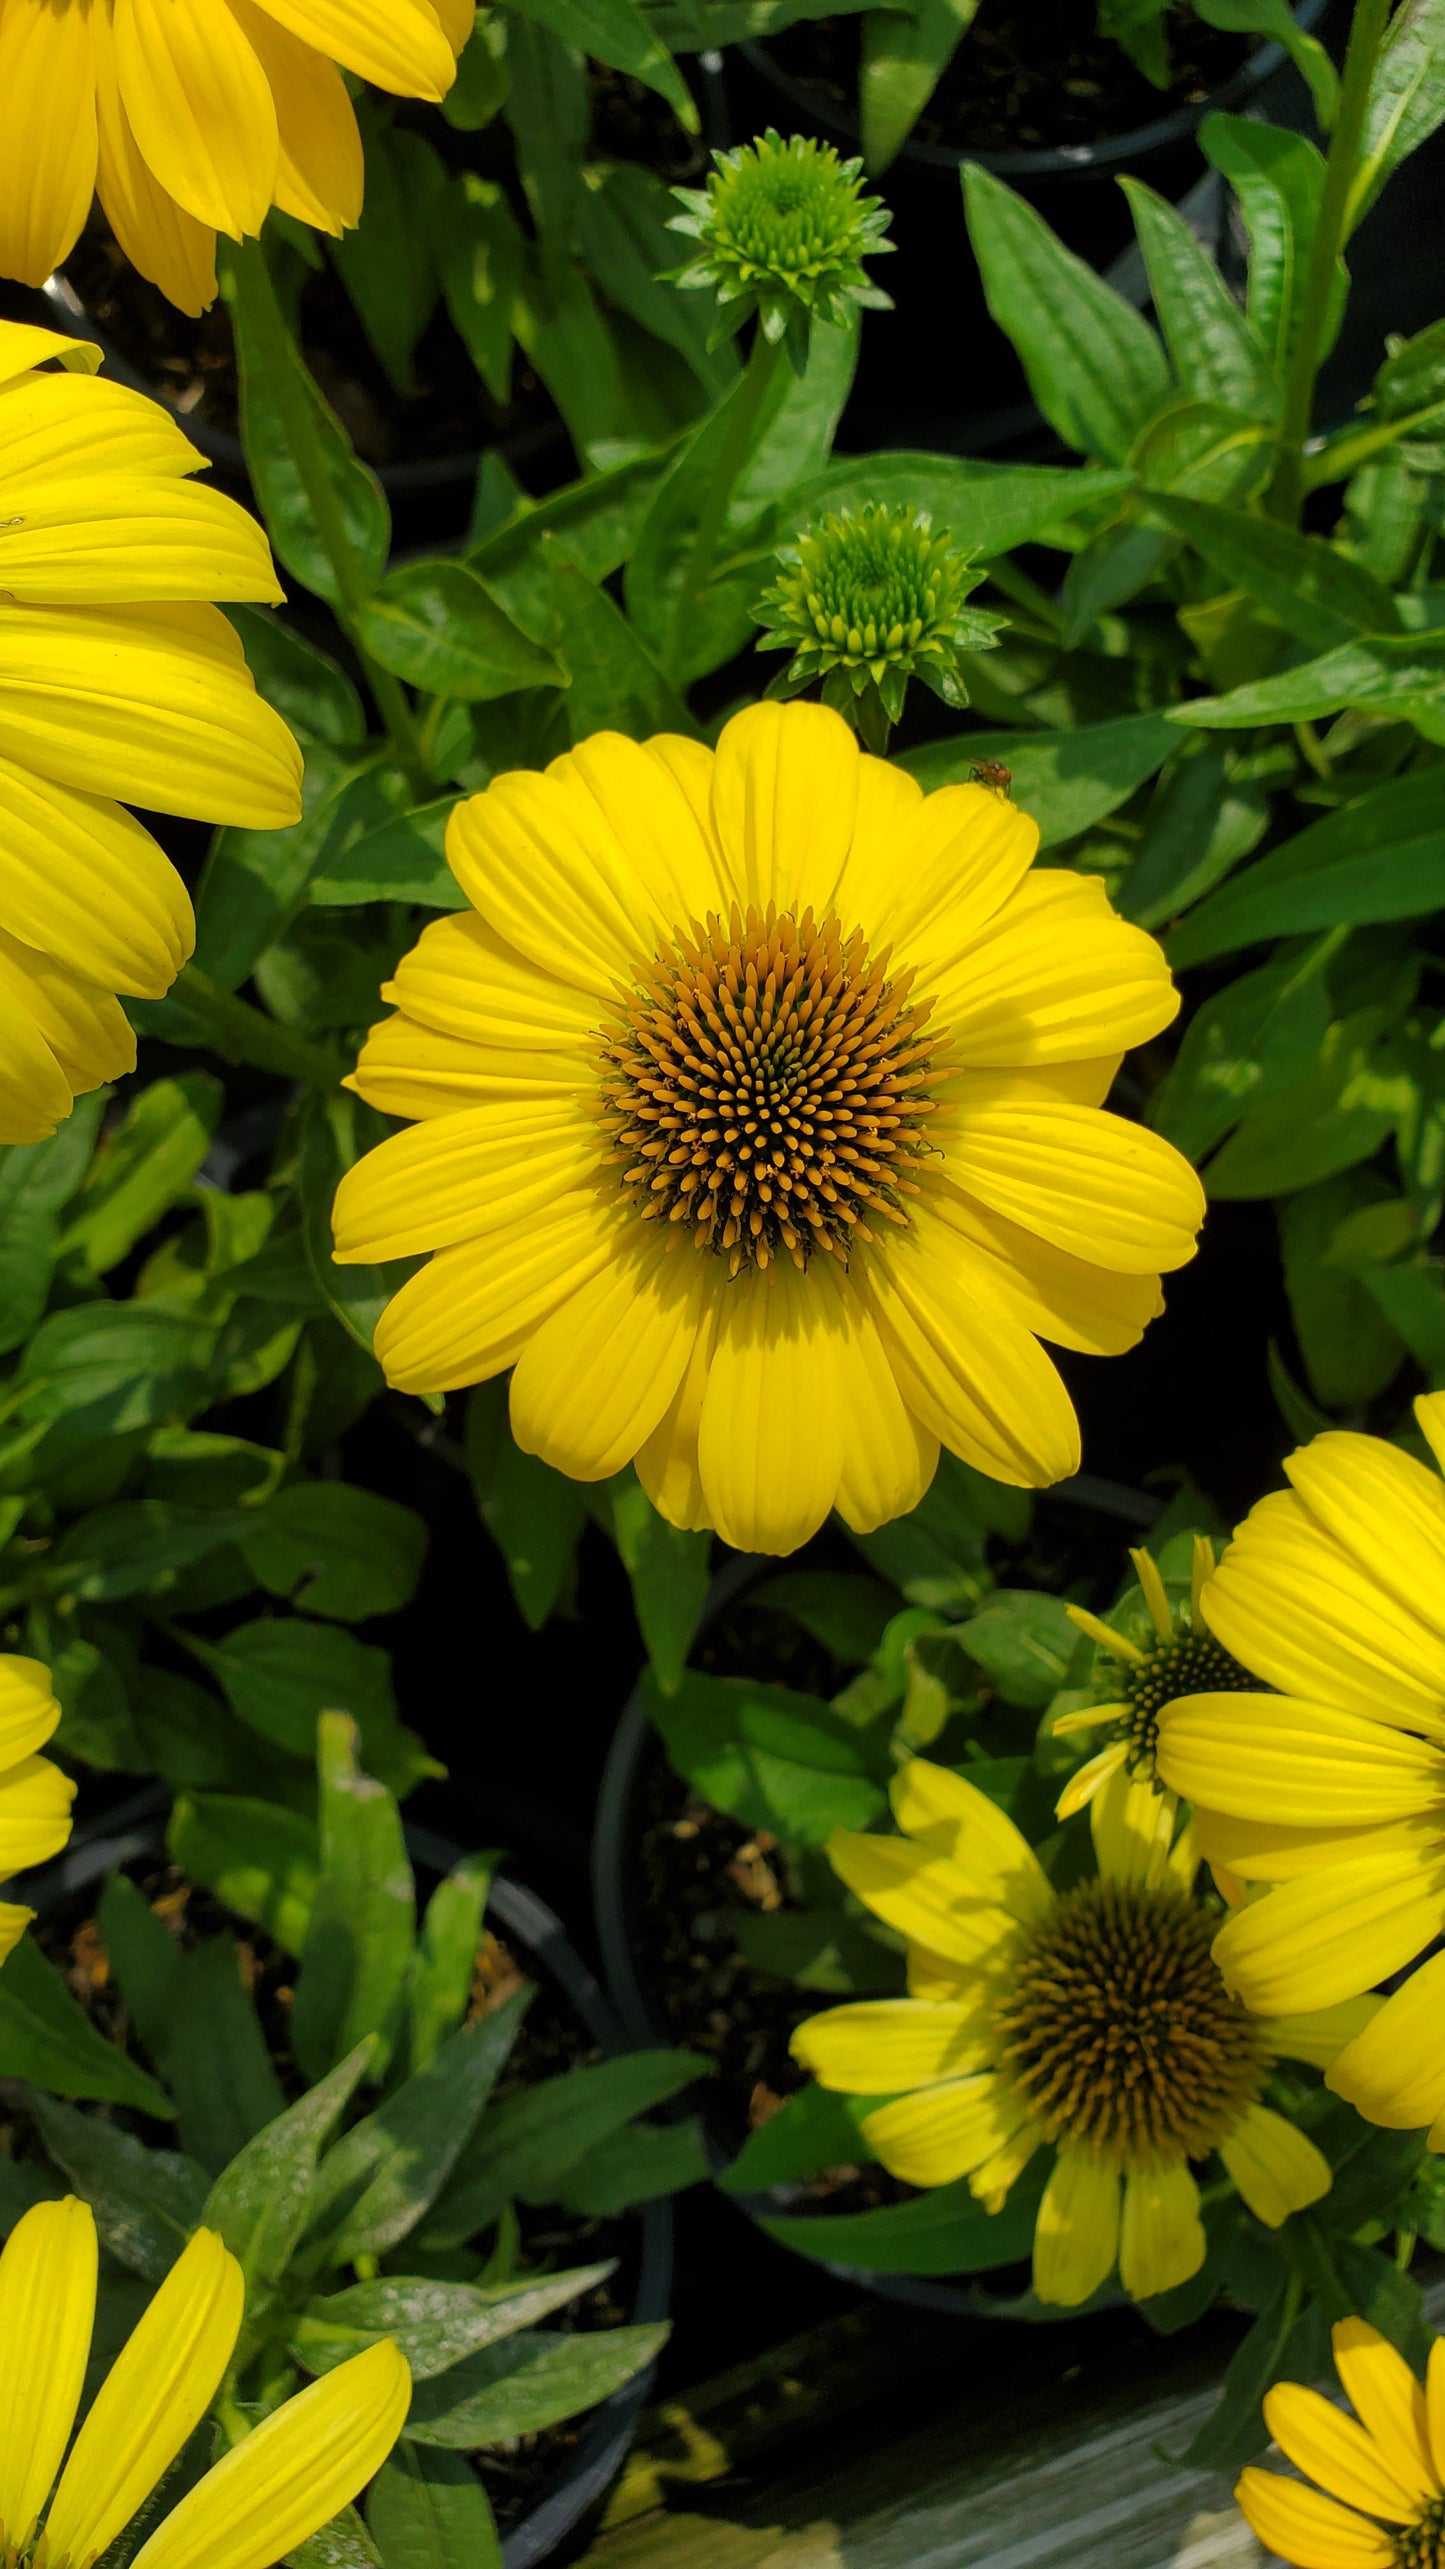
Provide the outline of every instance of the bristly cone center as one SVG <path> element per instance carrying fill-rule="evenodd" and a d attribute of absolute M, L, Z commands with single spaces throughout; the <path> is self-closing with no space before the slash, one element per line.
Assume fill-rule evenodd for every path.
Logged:
<path fill-rule="evenodd" d="M 801 1271 L 817 1249 L 847 1262 L 854 1242 L 875 1238 L 874 1222 L 904 1223 L 926 1145 L 929 1001 L 910 1001 L 911 972 L 888 977 L 888 950 L 871 959 L 861 930 L 845 934 L 837 916 L 779 914 L 772 904 L 697 923 L 639 973 L 636 989 L 619 1001 L 602 1046 L 602 1108 L 624 1186 L 643 1218 L 686 1225 L 697 1246 L 726 1260 L 730 1276 L 787 1255 Z"/>

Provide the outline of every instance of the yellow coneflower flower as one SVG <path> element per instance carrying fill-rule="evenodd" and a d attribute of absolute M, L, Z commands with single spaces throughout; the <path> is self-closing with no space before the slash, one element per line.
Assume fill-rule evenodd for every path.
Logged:
<path fill-rule="evenodd" d="M 361 143 L 342 68 L 395 93 L 435 100 L 446 94 L 475 11 L 471 0 L 206 0 L 205 8 L 168 6 L 168 0 L 0 0 L 0 273 L 41 286 L 72 248 L 97 193 L 125 257 L 184 311 L 198 314 L 215 296 L 214 235 L 255 235 L 271 205 L 334 234 L 359 218 L 364 175 Z"/>
<path fill-rule="evenodd" d="M 72 2445 L 71 2438 L 90 2354 L 99 2250 L 90 2207 L 71 2197 L 34 2206 L 15 2226 L 0 2258 L 0 2535 L 6 2560 L 90 2569 L 139 2512 L 212 2403 L 233 2353 L 243 2317 L 244 2287 L 240 2266 L 213 2231 L 198 2230 L 171 2268 L 94 2397 Z M 389 2455 L 408 2410 L 410 2372 L 394 2341 L 386 2337 L 280 2406 L 205 2474 L 149 2535 L 134 2558 L 138 2569 L 269 2569 L 346 2506 Z"/>
<path fill-rule="evenodd" d="M 1107 1700 L 1059 1715 L 1052 1724 L 1052 1736 L 1065 1737 L 1107 1726 L 1111 1737 L 1069 1778 L 1055 1806 L 1061 1820 L 1088 1806 L 1095 1830 L 1139 1836 L 1145 1845 L 1157 1838 L 1167 1853 L 1175 1834 L 1179 1798 L 1159 1778 L 1155 1759 L 1160 1713 L 1174 1697 L 1209 1690 L 1255 1689 L 1257 1681 L 1214 1641 L 1201 1619 L 1201 1590 L 1216 1563 L 1212 1543 L 1202 1533 L 1194 1538 L 1189 1604 L 1175 1608 L 1154 1557 L 1141 1546 L 1130 1554 L 1149 1619 L 1149 1636 L 1137 1641 L 1076 1604 L 1065 1607 L 1071 1622 L 1104 1653 L 1105 1665 L 1094 1681 Z"/>
<path fill-rule="evenodd" d="M 32 1658 L 0 1654 L 0 1882 L 57 1854 L 69 1840 L 75 1785 L 59 1768 L 36 1753 L 54 1733 L 61 1714 L 47 1667 Z M 9 1956 L 35 1913 L 16 1903 L 0 1902 L 0 1964 Z"/>
<path fill-rule="evenodd" d="M 1302 2569 L 1435 2569 L 1445 2553 L 1445 2344 L 1437 2337 L 1430 2347 L 1427 2387 L 1422 2387 L 1403 2357 L 1368 2322 L 1351 2317 L 1332 2328 L 1335 2368 L 1355 2412 L 1354 2421 L 1315 2389 L 1279 2382 L 1265 2395 L 1264 2423 L 1283 2454 L 1320 2487 L 1255 2466 L 1244 2470 L 1234 2492 L 1243 2515 L 1267 2551 Z"/>
<path fill-rule="evenodd" d="M 191 902 L 174 867 L 122 804 L 265 829 L 288 826 L 300 813 L 301 755 L 283 722 L 255 691 L 237 636 L 212 599 L 275 601 L 280 595 L 263 532 L 242 508 L 186 478 L 205 462 L 157 405 L 114 383 L 88 379 L 99 352 L 38 328 L 0 322 L 0 1143 L 37 1141 L 53 1131 L 79 1095 L 135 1066 L 135 1040 L 116 994 L 162 996 L 192 949 Z"/>
<path fill-rule="evenodd" d="M 1128 2293 L 1145 2299 L 1187 2280 L 1202 2264 L 1206 2245 L 1192 2163 L 1217 2154 L 1252 2212 L 1271 2227 L 1328 2192 L 1329 2165 L 1306 2135 L 1259 2100 L 1272 2060 L 1283 2055 L 1324 2066 L 1370 2012 L 1369 1999 L 1308 2019 L 1261 2021 L 1228 1991 L 1209 1951 L 1213 1920 L 1190 1896 L 1197 1858 L 1187 1832 L 1175 1847 L 1100 1830 L 1100 1875 L 1057 1894 L 1025 1839 L 997 1805 L 955 1773 L 916 1759 L 895 1778 L 891 1801 L 903 1838 L 835 1831 L 827 1853 L 845 1884 L 908 1942 L 908 1998 L 843 2005 L 807 2021 L 792 2038 L 795 2055 L 831 2090 L 890 2098 L 861 2121 L 867 2142 L 890 2173 L 922 2187 L 968 2178 L 971 2191 L 994 2212 L 1041 2146 L 1057 2151 L 1036 2221 L 1033 2284 L 1040 2300 L 1071 2308 L 1090 2298 L 1116 2267 Z"/>
<path fill-rule="evenodd" d="M 688 739 L 594 736 L 541 773 L 508 773 L 454 812 L 446 846 L 472 912 L 429 926 L 384 992 L 398 1012 L 370 1034 L 351 1085 L 382 1110 L 422 1120 L 351 1170 L 335 1199 L 337 1257 L 358 1262 L 435 1251 L 384 1312 L 374 1343 L 393 1385 L 444 1390 L 514 1369 L 510 1413 L 518 1444 L 580 1480 L 605 1479 L 630 1460 L 662 1515 L 750 1550 L 790 1551 L 835 1507 L 861 1530 L 914 1507 L 934 1474 L 940 1442 L 998 1480 L 1041 1486 L 1077 1468 L 1078 1425 L 1041 1339 L 1105 1355 L 1131 1346 L 1160 1305 L 1159 1272 L 1191 1257 L 1204 1198 L 1188 1164 L 1154 1134 L 1100 1111 L 1122 1049 L 1168 1023 L 1178 1004 L 1157 944 L 1114 916 L 1096 879 L 1031 867 L 1038 829 L 1001 796 L 974 784 L 925 794 L 821 706 L 767 703 L 729 721 L 714 752 Z"/>
<path fill-rule="evenodd" d="M 1329 1430 L 1287 1459 L 1291 1490 L 1266 1496 L 1246 1519 L 1203 1592 L 1203 1612 L 1221 1643 L 1279 1694 L 1205 1694 L 1169 1705 L 1161 1722 L 1158 1762 L 1166 1781 L 1200 1807 L 1200 1844 L 1212 1860 L 1245 1882 L 1275 1886 L 1235 1913 L 1215 1945 L 1226 1979 L 1254 2006 L 1292 2011 L 1331 2004 L 1397 1973 L 1445 1931 L 1445 1487 L 1426 1466 L 1381 1438 Z M 1430 2146 L 1445 2150 L 1445 2054 L 1439 2040 L 1445 1953 L 1425 1962 L 1333 2065 L 1328 2083 L 1370 2120 L 1399 2128 L 1430 2127 Z M 1445 1393 L 1417 1399 L 1415 1416 L 1436 1459 L 1445 1467 Z"/>

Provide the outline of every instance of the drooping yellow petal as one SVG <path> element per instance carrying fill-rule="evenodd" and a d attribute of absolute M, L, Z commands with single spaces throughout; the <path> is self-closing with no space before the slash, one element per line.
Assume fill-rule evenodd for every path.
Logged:
<path fill-rule="evenodd" d="M 1266 2393 L 1263 2414 L 1270 2433 L 1288 2459 L 1342 2502 L 1399 2524 L 1410 2520 L 1418 2513 L 1415 2493 L 1398 2479 L 1367 2430 L 1314 2389 L 1290 2382 L 1279 2382 Z"/>
<path fill-rule="evenodd" d="M 686 1531 L 710 1530 L 711 1520 L 698 1465 L 698 1429 L 716 1332 L 716 1301 L 706 1307 L 681 1381 L 661 1421 L 634 1457 L 638 1477 L 651 1503 L 668 1522 Z"/>
<path fill-rule="evenodd" d="M 1004 1908 L 1025 1927 L 1037 1924 L 1046 1915 L 1054 1896 L 1039 1859 L 1005 1811 L 965 1777 L 923 1758 L 913 1758 L 897 1772 L 890 1790 L 891 1809 L 899 1828 L 909 1837 L 956 1868 L 959 1897 Z"/>
<path fill-rule="evenodd" d="M 1128 1753 L 1127 1741 L 1111 1742 L 1078 1768 L 1060 1793 L 1055 1806 L 1055 1816 L 1061 1821 L 1069 1818 L 1092 1803 L 1095 1796 L 1120 1770 Z M 1057 1721 L 1054 1727 L 1054 1736 L 1060 1735 Z M 1076 1724 L 1082 1718 L 1075 1715 Z"/>
<path fill-rule="evenodd" d="M 835 1872 L 873 1912 L 931 1953 L 954 1962 L 975 1965 L 1003 1957 L 1019 1934 L 1017 1923 L 1001 1904 L 979 1901 L 956 1866 L 924 1845 L 856 1832 L 834 1830 L 826 1848 Z"/>
<path fill-rule="evenodd" d="M 634 1457 L 664 1416 L 686 1371 L 703 1319 L 710 1281 L 699 1258 L 667 1255 L 669 1243 L 654 1234 L 620 1244 L 611 1261 L 540 1322 L 519 1354 L 509 1390 L 512 1433 L 519 1447 L 580 1481 L 606 1480 Z"/>
<path fill-rule="evenodd" d="M 274 194 L 278 162 L 276 109 L 262 67 L 225 0 L 192 0 L 183 8 L 173 0 L 114 0 L 113 41 L 119 92 L 139 150 L 156 180 L 195 221 L 236 238 L 258 233 Z"/>
<path fill-rule="evenodd" d="M 716 1334 L 698 1424 L 698 1467 L 714 1527 L 737 1550 L 787 1553 L 816 1533 L 837 1497 L 843 1462 L 842 1400 L 848 1335 L 841 1290 L 830 1275 L 832 1261 L 820 1257 L 808 1277 L 800 1276 L 789 1260 L 738 1275 L 718 1300 Z"/>
<path fill-rule="evenodd" d="M 53 361 L 69 372 L 93 377 L 101 364 L 103 351 L 90 339 L 69 337 L 34 324 L 0 319 L 0 384 L 10 384 L 14 378 Z"/>
<path fill-rule="evenodd" d="M 0 1011 L 9 1016 L 28 1015 L 73 1093 L 82 1094 L 133 1069 L 136 1057 L 134 1032 L 114 996 L 103 988 L 82 981 L 49 955 L 27 946 L 0 929 Z"/>
<path fill-rule="evenodd" d="M 113 803 L 53 782 L 37 780 L 11 759 L 0 759 L 0 901 L 10 933 L 29 944 L 64 955 L 75 973 L 106 989 L 151 998 L 163 995 L 190 954 L 194 939 L 194 917 L 184 883 L 158 845 L 132 816 Z"/>
<path fill-rule="evenodd" d="M 90 10 L 78 7 L 56 8 L 47 0 L 8 0 L 0 19 L 0 273 L 40 288 L 69 254 L 89 211 L 96 178 L 97 142 Z"/>
<path fill-rule="evenodd" d="M 0 1654 L 0 1770 L 12 1767 L 34 1754 L 53 1733 L 61 1716 L 48 1668 L 41 1662 L 28 1656 Z"/>
<path fill-rule="evenodd" d="M 990 2073 L 980 2073 L 901 2096 L 862 2119 L 862 2132 L 881 2164 L 900 2180 L 924 2186 L 948 2184 L 989 2162 L 1010 2143 L 1028 2117 L 1011 2085 Z"/>
<path fill-rule="evenodd" d="M 972 1271 L 979 1275 L 986 1302 L 1004 1301 L 1024 1327 L 1053 1344 L 1090 1354 L 1117 1355 L 1136 1345 L 1148 1323 L 1164 1308 L 1159 1278 L 1156 1274 L 1126 1275 L 1071 1254 L 1005 1218 L 953 1185 L 946 1160 L 941 1177 L 926 1165 L 922 1184 L 931 1213 L 954 1235 L 955 1256 L 965 1283 Z M 930 1123 L 929 1140 L 948 1150 L 943 1117 Z"/>
<path fill-rule="evenodd" d="M 23 522 L 5 535 L 1 560 L 7 598 L 19 604 L 66 605 L 182 600 L 279 602 L 282 598 L 265 534 L 254 517 L 219 492 L 188 481 L 100 472 L 87 468 L 64 478 L 31 479 L 15 493 Z"/>
<path fill-rule="evenodd" d="M 1204 1190 L 1187 1160 L 1158 1134 L 1097 1109 L 1056 1104 L 1036 1107 L 1012 1102 L 985 1104 L 981 1098 L 970 1101 L 957 1118 L 949 1144 L 948 1172 L 963 1190 L 1028 1232 L 1035 1233 L 1072 1256 L 1121 1272 L 1150 1276 L 1179 1267 L 1192 1258 L 1205 1210 Z"/>
<path fill-rule="evenodd" d="M 1431 2126 L 1445 2109 L 1445 2054 L 1440 2041 L 1441 2006 L 1445 1995 L 1445 1955 L 1432 1956 L 1377 2008 L 1328 2067 L 1326 2084 L 1372 2122 L 1400 2130 Z"/>
<path fill-rule="evenodd" d="M 934 2085 L 988 2067 L 997 2049 L 989 2000 L 992 1993 L 981 1989 L 972 1999 L 932 2005 L 912 1998 L 850 2004 L 829 2009 L 799 2025 L 791 2039 L 792 2054 L 827 2089 L 856 2094 L 882 2094 Z"/>
<path fill-rule="evenodd" d="M 455 59 L 435 12 L 422 0 L 262 0 L 270 15 L 304 42 L 362 78 L 396 94 L 436 100 L 447 94 L 455 75 Z"/>
<path fill-rule="evenodd" d="M 1328 2069 L 1340 2051 L 1368 2026 L 1385 2002 L 1373 1994 L 1365 1994 L 1312 2013 L 1266 2020 L 1261 2029 L 1267 2049 L 1275 2055 L 1306 2062 L 1322 2069 Z"/>
<path fill-rule="evenodd" d="M 1131 1776 L 1121 1761 L 1090 1801 L 1090 1826 L 1099 1872 L 1108 1879 L 1154 1885 L 1165 1877 L 1177 1814 L 1175 1795 L 1159 1790 L 1146 1772 Z"/>
<path fill-rule="evenodd" d="M 1437 1474 L 1383 1438 L 1330 1430 L 1286 1459 L 1285 1473 L 1310 1515 L 1409 1613 L 1445 1634 L 1440 1592 L 1445 1581 L 1445 1488 Z"/>
<path fill-rule="evenodd" d="M 1275 1492 L 1256 1504 L 1202 1591 L 1202 1607 L 1210 1630 L 1249 1670 L 1287 1693 L 1334 1705 L 1380 1722 L 1408 1726 L 1445 1740 L 1445 1637 L 1383 1592 L 1369 1572 L 1313 1518 L 1294 1492 Z"/>
<path fill-rule="evenodd" d="M 229 5 L 259 61 L 271 91 L 278 123 L 278 156 L 274 200 L 282 211 L 334 235 L 359 221 L 364 193 L 364 156 L 355 114 L 344 82 L 334 63 L 292 34 L 254 0 L 229 0 Z"/>
<path fill-rule="evenodd" d="M 92 10 L 99 145 L 97 190 L 118 245 L 127 259 L 182 311 L 196 317 L 215 300 L 215 231 L 182 208 L 152 174 L 138 146 L 120 93 L 109 12 L 103 7 Z"/>
<path fill-rule="evenodd" d="M 0 963 L 0 1096 L 0 1144 L 28 1144 L 48 1137 L 70 1113 L 74 1094 L 53 1053 L 26 1007 L 24 985 L 7 978 L 4 963 Z"/>
<path fill-rule="evenodd" d="M 240 2327 L 245 2297 L 242 2269 L 215 2232 L 198 2230 L 163 2280 L 102 2384 L 75 2440 L 47 2521 L 47 2548 L 56 2560 L 94 2561 L 134 2517 L 206 2411 L 227 2369 Z"/>
<path fill-rule="evenodd" d="M 334 1253 L 339 1263 L 373 1263 L 455 1245 L 521 1222 L 586 1182 L 596 1172 L 600 1155 L 596 1136 L 568 1098 L 552 1102 L 473 1107 L 428 1120 L 386 1139 L 343 1175 L 333 1203 Z"/>
<path fill-rule="evenodd" d="M 407 2364 L 389 2337 L 347 2361 L 283 2404 L 204 2476 L 141 2547 L 134 2569 L 268 2569 L 332 2519 L 372 2478 L 393 2447 L 410 2404 L 411 2380 Z"/>
<path fill-rule="evenodd" d="M 124 475 L 154 475 L 169 481 L 202 468 L 206 459 L 158 403 L 125 386 L 72 371 L 7 377 L 6 361 L 0 355 L 0 503 L 8 513 L 26 484 L 63 477 L 74 470 L 77 450 L 81 446 L 96 471 Z M 38 331 L 21 335 L 41 344 L 34 349 L 35 363 L 69 344 Z"/>
<path fill-rule="evenodd" d="M 1174 1699 L 1161 1722 L 1158 1763 L 1172 1788 L 1204 1807 L 1244 1817 L 1287 1809 L 1291 1825 L 1309 1828 L 1347 1827 L 1408 1818 L 1445 1800 L 1445 1753 L 1436 1745 L 1346 1711 L 1285 1696 L 1205 1693 Z"/>
<path fill-rule="evenodd" d="M 1381 2334 L 1361 2318 L 1353 2317 L 1335 2324 L 1331 2332 L 1332 2350 L 1338 2376 L 1361 2424 L 1371 2438 L 1393 2481 L 1420 2508 L 1440 2495 L 1442 2484 L 1430 2449 L 1426 2393 L 1402 2355 Z"/>
<path fill-rule="evenodd" d="M 97 2230 L 89 2206 L 69 2196 L 31 2207 L 15 2225 L 0 2257 L 0 2517 L 7 2543 L 22 2553 L 28 2544 L 68 2444 L 83 2385 L 92 2334 L 98 2266 Z"/>
<path fill-rule="evenodd" d="M 799 912 L 811 906 L 819 918 L 831 909 L 853 835 L 858 803 L 860 757 L 855 736 L 839 715 L 822 705 L 761 702 L 732 717 L 719 736 L 712 782 L 712 819 L 732 896 L 740 905 Z M 871 923 L 858 919 L 867 935 Z"/>
<path fill-rule="evenodd" d="M 39 1756 L 21 1757 L 0 1776 L 0 1879 L 57 1855 L 69 1838 L 75 1782 L 51 1762 Z"/>
<path fill-rule="evenodd" d="M 1090 1059 L 1142 1042 L 1171 1022 L 1180 1004 L 1161 950 L 1152 939 L 1112 914 L 1099 881 L 1050 869 L 1028 875 L 993 921 L 953 963 L 931 976 L 940 1015 L 954 1031 L 957 1058 L 974 1066 L 1003 1068 Z"/>
<path fill-rule="evenodd" d="M 1242 2513 L 1266 2550 L 1296 2565 L 1296 2569 L 1393 2569 L 1396 2554 L 1390 2537 L 1358 2514 L 1317 2491 L 1273 2472 L 1251 2467 L 1243 2471 L 1234 2493 Z"/>
<path fill-rule="evenodd" d="M 970 2191 L 991 2214 L 1001 2210 L 1014 2184 L 1033 2158 L 1043 2139 L 1040 2127 L 1026 2121 L 969 2173 Z"/>
<path fill-rule="evenodd" d="M 437 1253 L 393 1298 L 377 1325 L 374 1351 L 395 1388 L 416 1391 L 454 1388 L 486 1380 L 515 1361 L 531 1330 L 570 1293 L 611 1262 L 617 1239 L 617 1216 L 606 1214 L 594 1189 L 582 1188 L 556 1199 L 548 1211 Z"/>
<path fill-rule="evenodd" d="M 909 1512 L 921 1502 L 933 1480 L 939 1458 L 939 1441 L 905 1404 L 872 1316 L 857 1294 L 846 1292 L 840 1300 L 846 1338 L 839 1357 L 843 1405 L 843 1458 L 835 1504 L 846 1525 L 864 1534 Z"/>
<path fill-rule="evenodd" d="M 1121 2285 L 1133 2298 L 1143 2300 L 1172 2289 L 1188 2280 L 1203 2264 L 1207 2244 L 1200 2214 L 1198 2188 L 1187 2162 L 1182 2158 L 1165 2166 L 1130 2171 L 1124 2178 L 1118 2254 Z"/>
<path fill-rule="evenodd" d="M 1219 2155 L 1251 2211 L 1270 2227 L 1277 2227 L 1290 2215 L 1321 2199 L 1329 2191 L 1332 2179 L 1329 2163 L 1303 2132 L 1271 2109 L 1253 2104 L 1219 2147 Z"/>
<path fill-rule="evenodd" d="M 1117 2172 L 1086 2151 L 1062 2148 L 1044 2192 L 1036 2225 L 1033 2254 L 1033 2288 L 1039 2300 L 1070 2309 L 1087 2301 L 1112 2272 L 1119 2245 L 1121 2180 Z"/>
<path fill-rule="evenodd" d="M 1372 1988 L 1413 1959 L 1445 1927 L 1445 1865 L 1439 1857 L 1427 1865 L 1413 1849 L 1355 1856 L 1279 1886 L 1228 1919 L 1214 1943 L 1214 1955 L 1226 1980 L 1256 2012 L 1272 2016 L 1312 2012 Z"/>

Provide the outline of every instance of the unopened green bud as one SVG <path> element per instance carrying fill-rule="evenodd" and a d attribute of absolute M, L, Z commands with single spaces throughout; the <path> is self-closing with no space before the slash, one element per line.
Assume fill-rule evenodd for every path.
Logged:
<path fill-rule="evenodd" d="M 841 324 L 852 307 L 891 308 L 890 299 L 871 283 L 862 261 L 893 248 L 886 236 L 889 216 L 881 200 L 861 193 L 861 160 L 841 161 L 832 146 L 796 136 L 785 141 L 771 128 L 763 137 L 727 153 L 716 153 L 706 190 L 673 190 L 684 211 L 671 219 L 670 228 L 696 238 L 699 254 L 673 276 L 681 287 L 714 289 L 719 303 L 719 337 L 733 332 L 753 309 L 765 338 L 774 342 L 786 336 L 796 364 L 804 362 L 810 318 Z"/>

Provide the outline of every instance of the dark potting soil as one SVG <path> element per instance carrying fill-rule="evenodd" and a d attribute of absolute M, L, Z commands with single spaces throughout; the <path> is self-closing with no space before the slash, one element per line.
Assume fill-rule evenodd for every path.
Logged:
<path fill-rule="evenodd" d="M 186 1952 L 206 1937 L 224 1933 L 235 1939 L 242 1976 L 257 2011 L 273 2066 L 289 2102 L 307 2085 L 290 2052 L 290 2012 L 295 1964 L 265 1932 L 248 1924 L 162 1859 L 140 1859 L 125 1868 L 153 1911 Z M 637 2266 L 635 2224 L 624 2217 L 599 2220 L 558 2207 L 517 2206 L 520 2272 L 548 2273 L 611 2261 L 615 2271 L 598 2286 L 554 2315 L 549 2327 L 592 2331 L 628 2321 Z M 99 2031 L 145 2067 L 152 2066 L 125 2009 L 88 1886 L 35 1928 L 36 1939 Z M 471 2455 L 504 2535 L 557 2486 L 589 2421 L 587 2414 Z M 539 1982 L 493 2100 L 497 2102 L 555 2075 L 595 2063 L 601 2055 L 562 1994 L 544 1977 Z M 490 2015 L 530 1978 L 508 1945 L 488 1930 L 478 1948 L 467 2022 Z M 174 2147 L 174 2131 L 124 2107 L 107 2107 L 105 2116 L 154 2145 Z M 13 2159 L 29 2156 L 34 2143 L 27 2116 L 0 2113 L 0 2151 Z"/>
<path fill-rule="evenodd" d="M 1118 45 L 1096 33 L 1094 8 L 1083 0 L 982 0 L 977 14 L 914 129 L 914 140 L 948 148 L 984 150 L 1055 149 L 1085 145 L 1148 125 L 1211 96 L 1237 72 L 1248 50 L 1246 39 L 1210 28 L 1177 0 L 1167 14 L 1172 73 L 1168 89 L 1158 90 L 1140 73 Z M 861 21 L 852 16 L 799 23 L 770 42 L 768 51 L 780 70 L 817 92 L 830 111 L 856 113 Z"/>

